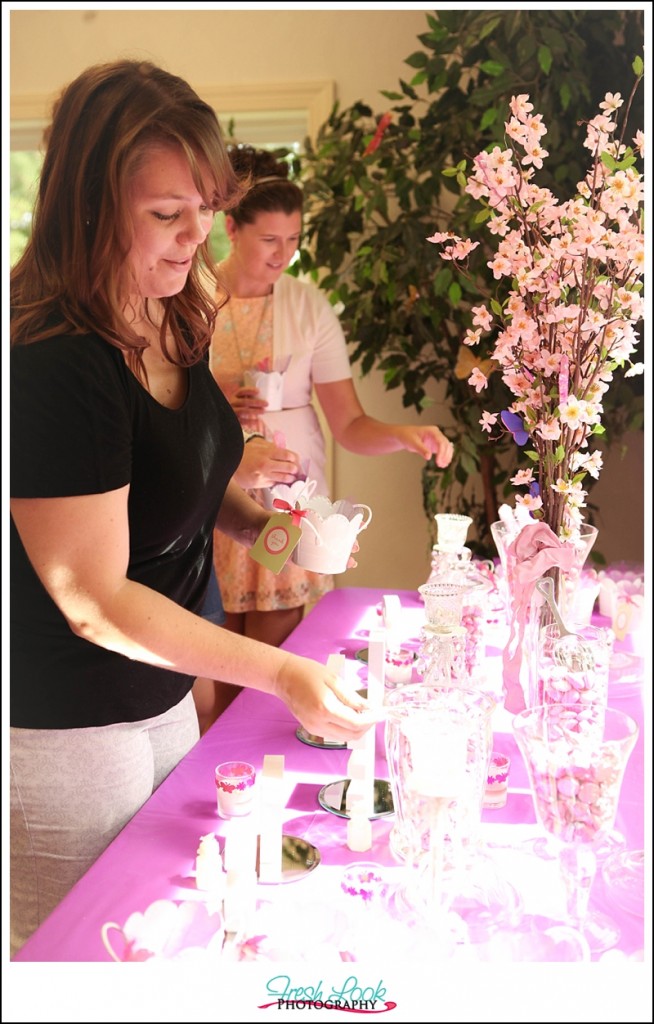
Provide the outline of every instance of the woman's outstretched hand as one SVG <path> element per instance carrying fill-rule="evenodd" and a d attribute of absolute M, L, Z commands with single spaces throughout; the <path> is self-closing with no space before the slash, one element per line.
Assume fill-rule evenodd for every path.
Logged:
<path fill-rule="evenodd" d="M 274 691 L 309 733 L 334 741 L 345 742 L 359 738 L 378 721 L 382 720 L 379 709 L 373 711 L 366 700 L 357 695 L 348 694 L 339 679 L 323 665 L 309 658 L 289 654 L 277 674 Z"/>
<path fill-rule="evenodd" d="M 406 450 L 416 452 L 428 461 L 434 454 L 437 467 L 444 468 L 449 465 L 454 453 L 454 448 L 452 443 L 436 425 L 414 426 L 402 426 L 398 427 L 397 436 Z"/>

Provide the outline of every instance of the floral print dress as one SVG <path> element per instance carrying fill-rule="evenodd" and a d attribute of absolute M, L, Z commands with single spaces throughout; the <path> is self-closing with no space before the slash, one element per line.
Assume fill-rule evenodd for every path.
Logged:
<path fill-rule="evenodd" d="M 225 610 L 232 613 L 286 609 L 313 603 L 334 587 L 333 576 L 312 573 L 288 562 L 277 576 L 253 560 L 245 547 L 216 530 L 214 534 L 214 562 Z M 269 297 L 237 298 L 232 296 L 227 304 L 219 312 L 210 350 L 210 368 L 218 384 L 230 400 L 235 390 L 243 384 L 243 372 L 267 361 L 268 366 L 272 361 L 273 305 Z M 263 420 L 259 429 L 270 441 L 275 439 Z M 250 490 L 249 494 L 262 505 L 262 491 Z M 288 447 L 294 447 L 289 440 Z"/>

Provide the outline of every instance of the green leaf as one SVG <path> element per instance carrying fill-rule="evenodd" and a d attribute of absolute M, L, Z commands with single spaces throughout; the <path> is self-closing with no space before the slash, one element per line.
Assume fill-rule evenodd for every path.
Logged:
<path fill-rule="evenodd" d="M 452 281 L 452 271 L 448 268 L 443 268 L 437 272 L 434 279 L 433 286 L 434 295 L 438 297 L 444 295 L 447 291 L 449 286 Z"/>
<path fill-rule="evenodd" d="M 610 171 L 615 171 L 617 167 L 617 164 L 614 158 L 607 152 L 603 152 L 601 155 L 601 161 Z"/>
<path fill-rule="evenodd" d="M 561 463 L 565 457 L 566 451 L 564 445 L 559 445 L 556 449 L 554 453 L 554 462 L 556 466 Z"/>
<path fill-rule="evenodd" d="M 458 173 L 458 169 L 455 167 L 447 167 L 449 168 L 444 168 L 441 172 L 443 176 L 448 177 L 455 177 Z"/>
<path fill-rule="evenodd" d="M 475 214 L 473 221 L 475 225 L 484 223 L 486 221 L 491 217 L 491 211 L 488 209 L 484 209 Z"/>
<path fill-rule="evenodd" d="M 416 51 L 407 58 L 405 59 L 405 63 L 412 67 L 419 68 L 424 68 L 428 61 L 428 56 L 422 51 Z"/>
<path fill-rule="evenodd" d="M 639 77 L 643 76 L 644 70 L 644 64 L 642 58 L 638 55 L 634 60 L 632 64 L 632 68 L 635 74 Z"/>
<path fill-rule="evenodd" d="M 636 162 L 636 158 L 632 155 L 628 154 L 616 164 L 616 170 L 625 170 L 633 166 Z"/>
<path fill-rule="evenodd" d="M 542 45 L 538 48 L 537 56 L 540 68 L 547 76 L 551 69 L 553 57 L 552 56 L 552 52 L 548 46 Z"/>
<path fill-rule="evenodd" d="M 497 316 L 503 316 L 503 309 L 502 304 L 495 299 L 492 299 L 490 304 L 492 312 Z"/>
<path fill-rule="evenodd" d="M 479 41 L 484 39 L 493 32 L 500 23 L 502 19 L 502 16 L 497 16 L 499 17 L 492 18 L 481 30 L 479 34 Z"/>
<path fill-rule="evenodd" d="M 461 287 L 458 282 L 454 281 L 448 289 L 448 297 L 453 306 L 457 306 L 460 301 L 461 301 L 462 293 Z"/>
<path fill-rule="evenodd" d="M 481 70 L 491 77 L 497 77 L 503 73 L 505 69 L 504 65 L 497 61 L 493 60 L 487 60 L 480 63 Z"/>
<path fill-rule="evenodd" d="M 480 124 L 480 130 L 484 130 L 488 127 L 496 123 L 498 116 L 498 110 L 493 107 L 487 110 L 482 117 Z"/>
<path fill-rule="evenodd" d="M 559 96 L 563 110 L 566 111 L 570 104 L 572 96 L 571 90 L 569 85 L 567 82 L 563 82 L 559 90 Z"/>
<path fill-rule="evenodd" d="M 598 423 L 592 426 L 590 433 L 597 435 L 603 435 L 607 429 L 605 427 Z"/>
<path fill-rule="evenodd" d="M 528 450 L 524 452 L 525 456 L 534 462 L 539 462 L 539 456 L 537 452 L 533 450 Z"/>

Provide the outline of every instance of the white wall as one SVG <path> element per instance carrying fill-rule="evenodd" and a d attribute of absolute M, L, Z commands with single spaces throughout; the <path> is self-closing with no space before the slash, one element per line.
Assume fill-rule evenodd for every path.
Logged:
<path fill-rule="evenodd" d="M 12 97 L 54 94 L 88 64 L 123 57 L 147 58 L 188 79 L 197 90 L 240 85 L 247 90 L 257 83 L 334 80 L 336 97 L 343 107 L 362 99 L 380 114 L 388 105 L 380 90 L 397 88 L 398 78 L 410 79 L 413 71 L 403 62 L 418 46 L 417 35 L 426 30 L 428 7 L 369 10 L 319 11 L 293 8 L 287 11 L 253 10 L 209 10 L 201 9 L 152 11 L 73 10 L 11 11 L 10 16 L 10 81 Z M 412 588 L 423 582 L 429 572 L 429 536 L 421 496 L 421 459 L 407 453 L 370 459 L 337 451 L 334 458 L 335 496 L 351 497 L 371 505 L 375 516 L 369 530 L 360 536 L 359 568 L 337 579 L 340 585 Z M 600 536 L 597 546 L 609 560 L 643 560 L 643 438 L 633 437 L 624 461 L 611 453 L 593 499 L 600 504 Z M 384 420 L 402 422 L 415 420 L 415 414 L 403 408 L 398 393 L 386 393 L 377 374 L 356 382 L 366 411 Z M 429 422 L 447 423 L 447 411 L 437 404 L 424 417 Z"/>

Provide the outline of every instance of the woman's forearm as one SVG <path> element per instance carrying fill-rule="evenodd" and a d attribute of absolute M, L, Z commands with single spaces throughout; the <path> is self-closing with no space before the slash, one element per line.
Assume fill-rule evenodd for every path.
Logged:
<path fill-rule="evenodd" d="M 228 487 L 216 520 L 216 528 L 231 538 L 247 547 L 251 547 L 265 526 L 271 514 L 250 497 L 233 479 Z"/>

